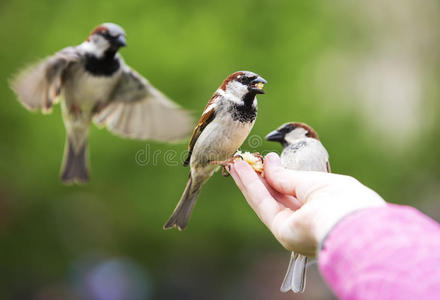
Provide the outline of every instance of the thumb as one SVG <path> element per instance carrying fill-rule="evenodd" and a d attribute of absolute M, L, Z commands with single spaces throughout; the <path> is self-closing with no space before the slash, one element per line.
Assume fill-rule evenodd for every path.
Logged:
<path fill-rule="evenodd" d="M 331 183 L 334 182 L 335 176 L 337 177 L 340 175 L 329 174 L 324 172 L 304 171 L 299 171 L 289 170 L 283 167 L 282 166 L 279 156 L 275 153 L 269 153 L 264 160 L 264 177 L 272 188 L 281 193 L 294 196 L 303 203 L 310 193 Z"/>

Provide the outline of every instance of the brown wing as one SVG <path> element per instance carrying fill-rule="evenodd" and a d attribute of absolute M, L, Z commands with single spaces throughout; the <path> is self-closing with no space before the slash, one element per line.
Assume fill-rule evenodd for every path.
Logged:
<path fill-rule="evenodd" d="M 193 149 L 195 145 L 197 140 L 202 132 L 210 122 L 214 119 L 215 115 L 215 111 L 214 108 L 213 108 L 208 111 L 202 114 L 202 115 L 196 127 L 193 132 L 192 136 L 189 143 L 188 150 L 189 152 L 187 158 L 182 165 L 186 166 L 189 164 Z M 208 104 L 208 106 L 212 103 L 213 99 L 216 96 L 213 96 Z"/>
<path fill-rule="evenodd" d="M 32 110 L 40 109 L 44 113 L 49 113 L 54 103 L 57 102 L 61 91 L 62 83 L 62 76 L 65 69 L 72 63 L 80 61 L 80 55 L 75 47 L 68 47 L 58 52 L 52 56 L 21 71 L 11 82 L 11 87 L 15 92 L 21 102 L 27 109 Z"/>
<path fill-rule="evenodd" d="M 167 142 L 174 141 L 178 141 L 188 136 L 191 131 L 192 125 L 192 119 L 189 113 L 169 99 L 152 85 L 145 78 L 124 64 L 122 76 L 110 98 L 110 103 L 98 113 L 94 118 L 95 123 L 102 126 L 104 125 L 112 132 L 123 137 L 138 139 L 153 139 Z"/>
<path fill-rule="evenodd" d="M 331 173 L 331 170 L 329 161 L 327 161 L 326 166 L 328 174 L 329 173 Z"/>

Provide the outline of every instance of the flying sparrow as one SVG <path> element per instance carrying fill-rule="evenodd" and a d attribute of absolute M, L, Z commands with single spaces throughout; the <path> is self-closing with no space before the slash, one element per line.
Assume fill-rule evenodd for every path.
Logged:
<path fill-rule="evenodd" d="M 62 95 L 62 114 L 67 134 L 61 178 L 65 183 L 89 181 L 87 162 L 87 142 L 89 129 L 92 119 L 97 125 L 105 126 L 112 132 L 123 137 L 138 139 L 154 139 L 160 141 L 172 141 L 183 139 L 191 131 L 191 119 L 187 113 L 156 89 L 143 77 L 128 66 L 117 52 L 122 47 L 126 46 L 126 34 L 120 26 L 112 23 L 104 23 L 94 29 L 85 41 L 79 45 L 65 48 L 40 62 L 21 71 L 11 82 L 11 86 L 24 106 L 31 111 L 39 109 L 47 114 Z"/>
<path fill-rule="evenodd" d="M 194 131 L 189 144 L 189 151 L 188 156 L 184 163 L 184 166 L 190 165 L 190 175 L 185 189 L 173 213 L 164 226 L 164 230 L 176 226 L 180 231 L 185 228 L 189 220 L 194 205 L 203 185 L 219 167 L 218 162 L 230 158 L 242 144 L 252 129 L 257 115 L 257 94 L 264 94 L 263 87 L 266 82 L 263 78 L 256 74 L 248 71 L 239 71 L 228 76 L 210 99 Z"/>
<path fill-rule="evenodd" d="M 283 150 L 281 154 L 281 163 L 285 168 L 295 170 L 330 172 L 329 157 L 328 153 L 320 141 L 316 132 L 309 126 L 303 123 L 295 123 L 287 123 L 267 135 L 266 139 L 270 141 L 280 142 L 283 146 Z M 292 252 L 287 272 L 281 287 L 281 291 L 284 292 L 291 290 L 296 293 L 304 291 L 306 282 L 306 270 L 308 258 L 306 256 Z"/>

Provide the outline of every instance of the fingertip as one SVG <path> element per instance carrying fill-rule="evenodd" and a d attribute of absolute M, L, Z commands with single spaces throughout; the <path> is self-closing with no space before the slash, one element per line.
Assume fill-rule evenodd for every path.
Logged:
<path fill-rule="evenodd" d="M 240 175 L 247 171 L 246 169 L 248 164 L 247 163 L 240 160 L 238 160 L 228 165 L 229 169 L 227 169 L 230 174 L 237 183 L 240 182 L 241 182 L 240 177 Z"/>
<path fill-rule="evenodd" d="M 279 193 L 284 194 L 295 195 L 295 191 L 293 185 L 294 181 L 292 176 L 293 171 L 285 169 L 281 164 L 280 158 L 277 154 L 272 152 L 265 156 L 264 162 L 265 178 L 269 185 Z"/>
<path fill-rule="evenodd" d="M 277 170 L 281 169 L 282 167 L 280 158 L 277 153 L 272 152 L 267 155 L 266 156 L 264 159 L 264 166 L 265 174 L 271 176 L 270 174 Z"/>
<path fill-rule="evenodd" d="M 239 160 L 234 163 L 234 167 L 239 179 L 245 186 L 250 184 L 254 181 L 255 181 L 259 178 L 258 174 L 255 171 L 251 166 L 250 164 L 242 160 Z"/>
<path fill-rule="evenodd" d="M 237 178 L 238 178 L 238 176 L 235 163 L 232 163 L 227 166 L 227 170 L 232 177 Z"/>
<path fill-rule="evenodd" d="M 240 159 L 234 163 L 234 166 L 238 173 L 240 173 L 242 171 L 248 171 L 251 167 L 248 163 L 243 160 Z"/>
<path fill-rule="evenodd" d="M 280 157 L 279 157 L 277 153 L 273 152 L 267 154 L 265 158 L 264 159 L 264 163 L 266 163 L 274 165 L 281 165 Z"/>

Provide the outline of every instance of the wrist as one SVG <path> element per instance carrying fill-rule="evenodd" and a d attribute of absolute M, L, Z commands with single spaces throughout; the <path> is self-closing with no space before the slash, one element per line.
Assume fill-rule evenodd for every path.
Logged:
<path fill-rule="evenodd" d="M 362 185 L 364 191 L 358 191 L 357 193 L 349 192 L 346 195 L 362 195 L 356 199 L 355 199 L 341 195 L 337 201 L 323 201 L 316 210 L 312 229 L 313 231 L 313 235 L 318 246 L 319 246 L 323 243 L 325 238 L 337 223 L 341 221 L 345 217 L 353 213 L 364 209 L 376 207 L 386 206 L 386 202 L 375 192 L 363 186 Z"/>

